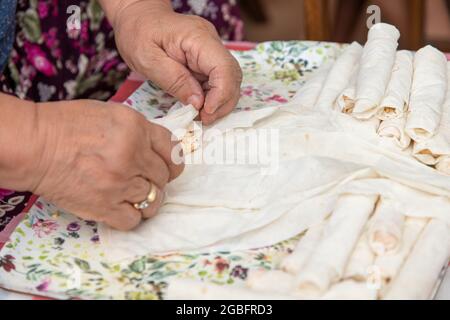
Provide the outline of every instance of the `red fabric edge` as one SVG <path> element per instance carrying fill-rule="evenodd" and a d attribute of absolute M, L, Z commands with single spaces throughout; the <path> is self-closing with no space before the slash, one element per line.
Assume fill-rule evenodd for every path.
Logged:
<path fill-rule="evenodd" d="M 12 233 L 17 226 L 22 220 L 25 215 L 31 208 L 35 203 L 39 197 L 35 195 L 32 195 L 29 200 L 26 207 L 25 207 L 23 211 L 10 222 L 2 232 L 2 234 L 8 234 L 8 238 Z M 5 242 L 0 242 L 0 250 L 2 249 L 7 240 L 8 239 L 3 239 L 1 240 Z"/>

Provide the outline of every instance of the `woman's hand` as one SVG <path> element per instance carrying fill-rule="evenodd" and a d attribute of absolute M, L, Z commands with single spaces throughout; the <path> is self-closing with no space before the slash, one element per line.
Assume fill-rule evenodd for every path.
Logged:
<path fill-rule="evenodd" d="M 171 163 L 171 152 L 175 142 L 171 142 L 171 134 L 165 128 L 150 123 L 141 115 L 133 110 L 118 104 L 106 103 L 87 100 L 68 102 L 45 103 L 37 106 L 36 130 L 34 143 L 41 151 L 34 164 L 33 178 L 30 182 L 30 191 L 42 196 L 47 200 L 85 219 L 99 221 L 121 230 L 127 230 L 136 227 L 143 218 L 148 218 L 156 214 L 163 196 L 161 192 L 169 180 L 176 178 L 184 168 Z M 157 198 L 149 207 L 141 212 L 131 205 L 145 200 L 150 191 L 150 181 L 157 186 Z"/>
<path fill-rule="evenodd" d="M 236 60 L 224 47 L 213 25 L 206 20 L 199 17 L 174 13 L 168 0 L 125 0 L 116 2 L 105 0 L 101 2 L 113 25 L 118 48 L 123 58 L 132 69 L 144 75 L 174 97 L 186 104 L 192 104 L 198 109 L 202 109 L 200 113 L 201 119 L 205 124 L 209 124 L 231 112 L 237 103 L 240 96 L 240 86 L 242 79 L 241 70 Z"/>

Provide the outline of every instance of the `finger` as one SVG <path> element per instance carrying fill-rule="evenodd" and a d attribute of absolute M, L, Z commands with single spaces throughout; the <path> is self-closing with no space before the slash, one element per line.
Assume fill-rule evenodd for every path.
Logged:
<path fill-rule="evenodd" d="M 141 177 L 133 177 L 132 181 L 126 191 L 125 196 L 126 201 L 132 204 L 139 203 L 145 201 L 151 191 L 152 183 L 145 179 Z M 141 210 L 143 218 L 150 218 L 154 216 L 158 211 L 160 207 L 163 200 L 164 195 L 160 188 L 158 188 L 155 183 L 156 193 L 155 200 L 151 203 L 148 208 Z"/>
<path fill-rule="evenodd" d="M 171 173 L 166 161 L 157 153 L 150 147 L 147 148 L 149 149 L 142 153 L 141 157 L 139 157 L 138 164 L 139 169 L 143 179 L 147 181 L 147 186 L 146 188 L 148 193 L 148 181 L 151 181 L 160 188 L 164 188 L 167 183 L 171 180 Z"/>
<path fill-rule="evenodd" d="M 222 106 L 212 114 L 207 113 L 203 108 L 200 112 L 200 114 L 201 120 L 204 125 L 209 125 L 213 123 L 219 119 L 227 115 L 232 112 L 236 105 L 240 97 L 240 95 L 236 95 L 236 96 L 230 99 L 227 103 Z"/>
<path fill-rule="evenodd" d="M 237 61 L 223 45 L 220 41 L 210 37 L 206 37 L 201 46 L 193 42 L 188 49 L 190 53 L 187 57 L 188 66 L 195 72 L 208 75 L 208 85 L 210 89 L 205 99 L 204 106 L 205 111 L 211 114 L 224 105 L 229 103 L 232 97 L 236 96 L 239 91 L 242 80 L 242 72 Z"/>
<path fill-rule="evenodd" d="M 191 72 L 191 73 L 196 80 L 201 84 L 204 82 L 207 82 L 208 78 L 206 75 L 192 71 Z"/>
<path fill-rule="evenodd" d="M 103 222 L 115 229 L 123 231 L 127 231 L 131 230 L 135 228 L 139 225 L 142 220 L 142 215 L 140 211 L 135 209 L 132 205 L 124 202 L 124 203 L 120 204 L 117 209 L 112 211 L 105 217 Z"/>
<path fill-rule="evenodd" d="M 236 106 L 237 100 L 236 98 L 239 94 L 241 81 L 234 66 L 225 66 L 215 69 L 211 74 L 208 83 L 209 88 L 205 99 L 204 108 L 207 113 L 212 114 L 225 106 L 231 106 L 231 110 Z"/>
<path fill-rule="evenodd" d="M 168 93 L 176 98 L 184 104 L 192 104 L 195 108 L 199 109 L 203 107 L 204 99 L 203 91 L 199 82 L 184 65 L 168 56 L 163 50 L 158 47 L 157 46 L 152 54 L 152 60 L 149 64 L 149 67 L 146 71 L 146 76 Z"/>
<path fill-rule="evenodd" d="M 143 217 L 147 219 L 155 216 L 160 208 L 164 198 L 164 195 L 162 191 L 158 188 L 156 188 L 156 195 L 155 199 L 147 208 L 142 210 L 142 213 Z"/>
<path fill-rule="evenodd" d="M 151 187 L 151 183 L 147 179 L 143 177 L 136 176 L 131 179 L 129 184 L 125 187 L 122 193 L 123 198 L 128 202 L 132 204 L 141 202 L 145 200 L 150 191 Z M 155 185 L 156 187 L 156 182 Z"/>
<path fill-rule="evenodd" d="M 151 143 L 151 146 L 154 152 L 158 154 L 162 158 L 166 164 L 169 171 L 169 181 L 173 180 L 181 174 L 184 169 L 184 163 L 180 163 L 178 160 L 180 156 L 179 151 L 179 143 L 167 129 L 161 126 L 155 124 L 149 123 L 148 126 L 148 132 Z M 157 185 L 162 189 L 164 186 Z"/>

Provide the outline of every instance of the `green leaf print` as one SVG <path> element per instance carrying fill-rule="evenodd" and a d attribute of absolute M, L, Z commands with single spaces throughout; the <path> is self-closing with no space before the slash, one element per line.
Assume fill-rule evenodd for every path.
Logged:
<path fill-rule="evenodd" d="M 38 0 L 30 0 L 30 5 L 29 3 L 30 8 L 35 9 L 37 9 Z"/>
<path fill-rule="evenodd" d="M 25 237 L 25 233 L 22 228 L 18 227 L 16 228 L 16 232 L 20 234 L 21 236 Z"/>
<path fill-rule="evenodd" d="M 277 41 L 273 41 L 275 42 L 271 42 L 271 48 L 275 51 L 279 52 L 283 51 L 283 44 L 284 46 L 283 42 Z"/>
<path fill-rule="evenodd" d="M 229 260 L 233 261 L 237 261 L 242 260 L 242 257 L 240 256 L 234 255 L 232 255 L 228 257 L 229 259 Z"/>
<path fill-rule="evenodd" d="M 20 74 L 17 68 L 13 62 L 11 58 L 8 63 L 8 67 L 10 72 L 10 75 L 14 83 L 19 83 L 20 79 Z"/>
<path fill-rule="evenodd" d="M 41 28 L 40 21 L 38 15 L 36 11 L 32 9 L 28 9 L 25 13 L 19 15 L 19 23 L 24 32 L 26 39 L 33 43 L 40 43 L 43 41 L 41 32 Z"/>
<path fill-rule="evenodd" d="M 79 96 L 83 94 L 88 90 L 93 88 L 98 85 L 98 84 L 101 80 L 103 76 L 100 72 L 91 76 L 85 79 L 80 79 L 77 84 L 76 89 L 76 95 Z"/>
<path fill-rule="evenodd" d="M 155 262 L 154 265 L 153 263 L 150 269 L 152 270 L 159 269 L 163 267 L 168 263 L 163 261 L 157 261 L 159 262 Z"/>
<path fill-rule="evenodd" d="M 145 269 L 146 263 L 144 259 L 139 259 L 130 264 L 129 268 L 134 272 L 138 273 L 142 273 Z"/>
<path fill-rule="evenodd" d="M 165 278 L 165 273 L 161 271 L 156 271 L 152 273 L 148 276 L 150 277 L 154 280 L 156 280 L 154 281 L 160 280 Z"/>
<path fill-rule="evenodd" d="M 87 14 L 89 18 L 90 24 L 90 29 L 94 31 L 99 29 L 100 25 L 101 22 L 104 16 L 103 10 L 102 9 L 97 0 L 91 0 L 88 5 L 87 10 Z"/>
<path fill-rule="evenodd" d="M 75 258 L 74 261 L 77 266 L 83 271 L 88 271 L 90 270 L 90 266 L 88 262 L 84 260 L 77 258 Z"/>

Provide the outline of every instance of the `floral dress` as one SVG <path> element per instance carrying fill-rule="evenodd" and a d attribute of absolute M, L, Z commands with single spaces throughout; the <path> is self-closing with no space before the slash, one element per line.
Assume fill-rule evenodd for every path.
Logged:
<path fill-rule="evenodd" d="M 127 66 L 120 57 L 115 47 L 113 30 L 106 19 L 101 8 L 96 0 L 76 1 L 81 18 L 79 28 L 68 29 L 68 18 L 74 13 L 68 9 L 74 2 L 67 0 L 18 0 L 16 14 L 16 31 L 14 44 L 9 60 L 0 79 L 0 89 L 4 92 L 16 95 L 20 98 L 39 102 L 87 98 L 92 99 L 106 100 L 112 96 L 129 73 Z M 236 0 L 173 0 L 172 5 L 177 12 L 202 16 L 213 23 L 224 40 L 241 40 L 243 27 Z M 31 195 L 26 192 L 16 192 L 0 189 L 0 233 L 13 218 L 23 211 Z"/>

